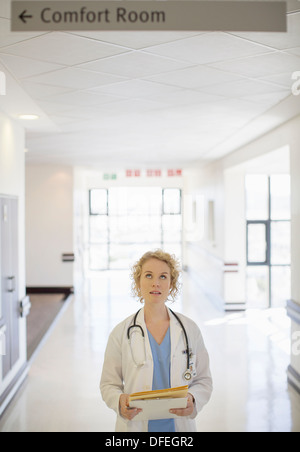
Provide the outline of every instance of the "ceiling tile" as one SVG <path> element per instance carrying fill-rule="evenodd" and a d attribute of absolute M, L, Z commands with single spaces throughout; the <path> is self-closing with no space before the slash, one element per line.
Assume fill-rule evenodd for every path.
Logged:
<path fill-rule="evenodd" d="M 220 61 L 224 61 L 247 56 L 261 54 L 269 52 L 269 49 L 259 44 L 253 43 L 241 38 L 222 33 L 208 33 L 170 43 L 148 48 L 146 51 L 157 55 L 164 56 L 196 64 L 205 64 Z"/>
<path fill-rule="evenodd" d="M 299 56 L 300 56 L 300 46 L 298 47 L 292 48 L 288 50 L 289 55 L 290 54 L 293 54 Z"/>
<path fill-rule="evenodd" d="M 200 89 L 205 86 L 213 85 L 219 83 L 224 83 L 227 81 L 237 81 L 242 79 L 242 77 L 237 75 L 204 66 L 195 66 L 184 69 L 173 71 L 170 73 L 165 74 L 161 74 L 154 76 L 145 78 L 148 80 L 166 84 L 190 89 Z"/>
<path fill-rule="evenodd" d="M 101 106 L 101 114 L 105 115 L 110 114 L 114 117 L 125 115 L 125 116 L 130 115 L 140 115 L 140 114 L 155 110 L 162 107 L 162 104 L 159 102 L 155 102 L 148 99 L 132 99 L 128 100 L 124 100 L 120 102 L 112 103 Z"/>
<path fill-rule="evenodd" d="M 85 91 L 71 91 L 73 92 L 55 95 L 54 95 L 51 100 L 56 103 L 71 105 L 80 107 L 85 106 L 89 107 L 90 106 L 98 105 L 102 105 L 106 103 L 119 101 L 120 99 L 116 97 L 103 94 L 96 94 L 91 92 Z"/>
<path fill-rule="evenodd" d="M 48 33 L 43 32 L 37 33 L 26 32 L 22 32 L 14 33 L 10 31 L 11 26 L 11 22 L 9 19 L 5 19 L 0 17 L 0 50 L 3 46 L 4 47 L 37 37 Z M 4 0 L 1 0 L 0 4 L 0 8 L 3 1 Z"/>
<path fill-rule="evenodd" d="M 276 85 L 271 84 L 264 81 L 256 80 L 252 80 L 246 79 L 240 81 L 223 83 L 207 87 L 203 87 L 201 91 L 211 94 L 228 97 L 228 98 L 241 97 L 269 93 L 273 93 L 284 90 Z M 287 96 L 291 93 L 287 90 L 285 90 Z"/>
<path fill-rule="evenodd" d="M 270 54 L 238 59 L 230 62 L 214 63 L 211 66 L 219 69 L 241 75 L 247 77 L 265 77 L 271 75 L 290 71 L 291 73 L 300 67 L 300 57 L 296 56 L 293 56 L 283 52 L 275 52 Z"/>
<path fill-rule="evenodd" d="M 132 78 L 137 78 L 167 72 L 186 67 L 187 64 L 169 59 L 144 53 L 145 52 L 135 51 L 127 54 L 100 60 L 94 62 L 81 65 L 80 67 L 88 70 Z"/>
<path fill-rule="evenodd" d="M 102 74 L 84 70 L 77 68 L 67 68 L 38 76 L 30 77 L 29 80 L 37 83 L 44 84 L 72 89 L 87 89 L 103 85 L 115 83 L 122 81 L 125 78 L 111 75 L 107 74 Z"/>
<path fill-rule="evenodd" d="M 282 50 L 300 46 L 300 13 L 296 14 L 291 14 L 287 16 L 288 33 L 277 32 L 269 33 L 248 32 L 238 33 L 230 33 L 233 35 L 242 37 L 250 41 L 259 43 L 268 46 L 273 49 Z M 300 10 L 300 8 L 298 2 L 298 6 Z"/>
<path fill-rule="evenodd" d="M 10 0 L 1 0 L 0 5 L 0 17 L 7 18 L 9 19 L 10 17 L 10 13 L 11 7 L 10 2 L 11 4 Z"/>
<path fill-rule="evenodd" d="M 20 79 L 49 72 L 57 70 L 63 67 L 56 64 L 48 63 L 33 59 L 19 57 L 17 56 L 0 53 L 0 58 L 9 71 L 13 73 L 16 78 Z"/>
<path fill-rule="evenodd" d="M 49 115 L 50 119 L 54 121 L 57 125 L 65 127 L 66 126 L 72 124 L 76 124 L 77 129 L 78 131 L 78 126 L 82 125 L 82 121 L 81 119 L 72 117 L 71 113 L 69 116 L 65 115 Z"/>
<path fill-rule="evenodd" d="M 168 93 L 172 93 L 179 89 L 175 87 L 163 85 L 161 84 L 143 80 L 135 79 L 137 80 L 130 80 L 123 82 L 96 88 L 92 89 L 91 91 L 98 93 L 108 94 L 125 98 L 151 98 L 156 95 L 156 96 L 165 95 Z"/>
<path fill-rule="evenodd" d="M 53 98 L 51 97 L 58 94 L 62 94 L 64 93 L 72 91 L 68 88 L 52 86 L 43 84 L 35 83 L 27 80 L 23 80 L 22 82 L 21 80 L 21 85 L 28 94 L 34 99 L 43 100 L 41 99 Z"/>
<path fill-rule="evenodd" d="M 61 114 L 62 113 L 73 112 L 71 111 L 75 109 L 70 105 L 66 104 L 55 103 L 51 101 L 45 100 L 40 100 L 42 101 L 36 100 L 37 103 L 43 110 L 47 115 Z"/>
<path fill-rule="evenodd" d="M 158 31 L 154 33 L 151 31 L 146 32 L 140 31 L 122 31 L 118 32 L 112 31 L 107 31 L 103 32 L 78 32 L 74 34 L 86 37 L 104 42 L 106 42 L 136 50 L 140 50 L 152 46 L 168 42 L 177 41 L 182 39 L 200 34 L 199 32 L 178 32 Z"/>
<path fill-rule="evenodd" d="M 186 105 L 201 104 L 213 102 L 217 102 L 223 99 L 223 97 L 217 95 L 204 93 L 192 90 L 180 89 L 179 91 L 157 95 L 152 95 L 152 100 L 156 100 L 161 102 L 169 106 L 179 106 Z"/>
<path fill-rule="evenodd" d="M 285 72 L 279 74 L 275 73 L 266 77 L 263 77 L 258 80 L 260 80 L 272 83 L 272 84 L 277 85 L 281 88 L 285 88 L 289 90 L 291 90 L 291 86 L 293 82 L 292 79 L 292 73 L 290 72 Z"/>
<path fill-rule="evenodd" d="M 97 59 L 119 54 L 129 50 L 117 46 L 65 33 L 50 33 L 45 35 L 10 46 L 2 49 L 6 53 L 31 58 L 33 57 L 40 60 L 68 66 L 72 66 Z"/>
<path fill-rule="evenodd" d="M 242 99 L 252 102 L 259 103 L 266 105 L 271 107 L 275 105 L 279 102 L 284 99 L 289 95 L 290 95 L 290 89 L 289 91 L 285 90 L 283 90 L 273 93 L 262 93 L 257 95 L 245 96 Z"/>

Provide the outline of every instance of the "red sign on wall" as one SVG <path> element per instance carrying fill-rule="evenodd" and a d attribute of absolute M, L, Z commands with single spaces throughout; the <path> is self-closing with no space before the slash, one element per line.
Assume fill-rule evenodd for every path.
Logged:
<path fill-rule="evenodd" d="M 182 169 L 168 169 L 166 172 L 159 169 L 147 169 L 144 174 L 143 170 L 135 169 L 129 169 L 127 170 L 126 171 L 126 177 L 131 178 L 135 178 L 144 176 L 150 178 L 157 177 L 157 178 L 161 177 L 165 175 L 168 177 L 182 177 Z"/>

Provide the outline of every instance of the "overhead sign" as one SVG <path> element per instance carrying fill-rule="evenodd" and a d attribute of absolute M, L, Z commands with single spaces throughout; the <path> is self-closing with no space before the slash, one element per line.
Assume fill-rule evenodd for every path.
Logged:
<path fill-rule="evenodd" d="M 283 32 L 287 30 L 286 9 L 286 2 L 276 1 L 187 1 L 111 1 L 26 1 L 12 1 L 12 31 L 124 31 L 129 30 L 152 31 L 254 31 Z"/>

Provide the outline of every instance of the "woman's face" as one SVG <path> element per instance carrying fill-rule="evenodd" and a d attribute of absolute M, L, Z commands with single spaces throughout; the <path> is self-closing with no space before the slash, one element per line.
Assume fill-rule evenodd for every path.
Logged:
<path fill-rule="evenodd" d="M 151 258 L 143 264 L 140 280 L 140 284 L 141 294 L 146 304 L 147 303 L 153 303 L 157 304 L 161 303 L 165 303 L 169 295 L 171 287 L 171 273 L 168 264 L 155 258 Z"/>

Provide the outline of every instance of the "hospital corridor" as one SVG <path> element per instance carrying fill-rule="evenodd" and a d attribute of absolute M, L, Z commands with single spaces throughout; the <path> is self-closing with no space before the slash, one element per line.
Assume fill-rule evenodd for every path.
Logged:
<path fill-rule="evenodd" d="M 300 1 L 210 1 L 213 13 L 206 18 L 208 2 L 177 2 L 178 11 L 185 11 L 185 19 L 168 22 L 168 12 L 174 2 L 122 2 L 115 24 L 112 19 L 114 2 L 54 2 L 0 1 L 0 432 L 142 432 L 300 432 Z M 133 395 L 164 390 L 179 390 L 186 395 L 172 399 L 172 416 L 137 413 L 132 401 Z M 148 12 L 147 8 L 154 4 L 167 12 Z M 198 24 L 194 8 L 202 13 Z"/>
<path fill-rule="evenodd" d="M 104 405 L 98 391 L 102 363 L 108 335 L 113 326 L 140 308 L 130 296 L 130 283 L 126 271 L 111 271 L 89 281 L 80 297 L 71 301 L 50 334 L 32 365 L 28 378 L 0 421 L 1 432 L 15 431 L 102 432 L 114 432 L 115 414 Z M 199 324 L 209 351 L 215 390 L 211 401 L 197 419 L 198 431 L 203 432 L 295 431 L 299 430 L 299 399 L 296 392 L 288 391 L 285 373 L 289 356 L 287 348 L 289 324 L 282 314 L 275 310 L 234 313 L 224 315 L 209 302 L 204 294 L 189 277 L 184 277 L 184 290 L 179 300 L 171 308 L 190 316 Z"/>

